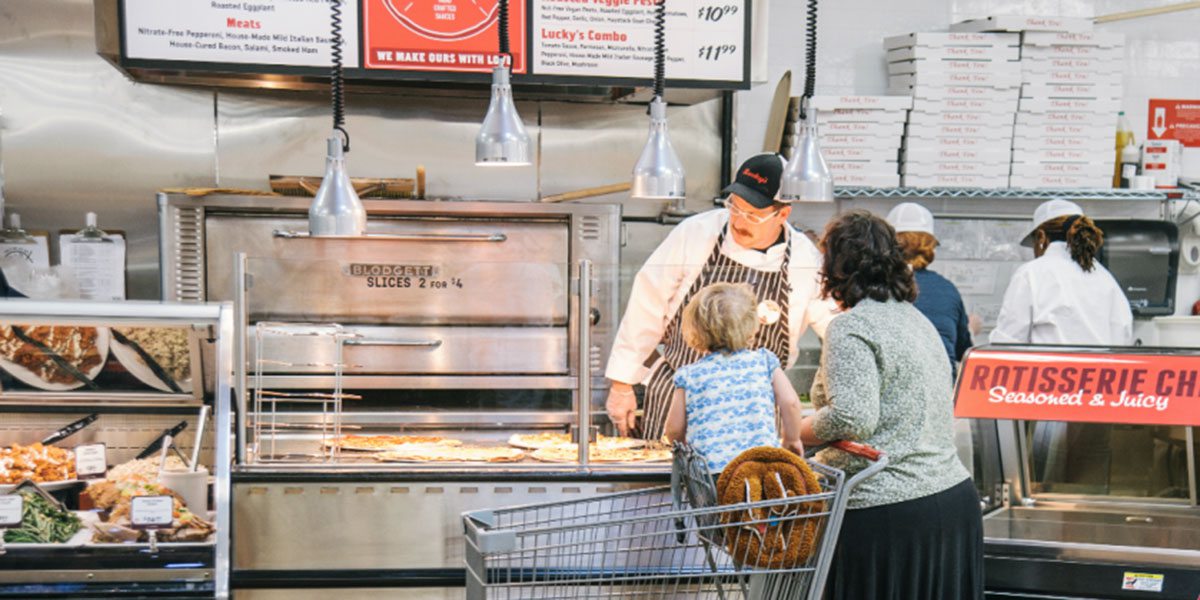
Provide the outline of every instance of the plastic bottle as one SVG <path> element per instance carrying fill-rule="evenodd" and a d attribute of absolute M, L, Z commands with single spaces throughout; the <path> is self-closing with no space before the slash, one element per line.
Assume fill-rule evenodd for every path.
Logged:
<path fill-rule="evenodd" d="M 1130 123 L 1125 115 L 1124 111 L 1119 112 L 1115 141 L 1115 159 L 1114 168 L 1113 187 L 1126 187 L 1122 185 L 1122 153 L 1127 146 L 1132 143 L 1136 143 L 1132 127 Z"/>
<path fill-rule="evenodd" d="M 1132 187 L 1132 181 L 1135 176 L 1139 174 L 1139 170 L 1141 159 L 1141 153 L 1137 144 L 1131 140 L 1121 151 L 1119 164 L 1120 176 L 1119 187 L 1128 189 Z"/>

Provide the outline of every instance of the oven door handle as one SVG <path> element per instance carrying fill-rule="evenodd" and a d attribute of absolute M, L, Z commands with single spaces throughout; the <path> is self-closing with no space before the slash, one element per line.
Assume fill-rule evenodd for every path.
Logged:
<path fill-rule="evenodd" d="M 313 236 L 309 232 L 289 230 L 274 230 L 273 237 L 284 239 L 318 239 L 341 240 L 394 241 L 449 242 L 478 242 L 501 243 L 507 241 L 507 235 L 503 233 L 457 234 L 438 234 L 434 233 L 420 234 L 406 234 L 368 233 L 361 236 L 334 235 L 326 236 Z"/>
<path fill-rule="evenodd" d="M 379 346 L 402 347 L 429 348 L 439 348 L 443 343 L 441 339 L 423 340 L 399 340 L 377 339 L 353 338 L 345 340 L 344 344 L 354 346 Z"/>

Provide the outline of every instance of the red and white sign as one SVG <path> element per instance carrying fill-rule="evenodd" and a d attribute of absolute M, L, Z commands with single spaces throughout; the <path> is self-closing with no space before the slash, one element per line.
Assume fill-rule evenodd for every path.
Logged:
<path fill-rule="evenodd" d="M 962 418 L 974 418 L 1190 426 L 1200 425 L 1200 355 L 1173 354 L 1101 353 L 985 349 L 970 352 L 965 359 L 956 391 L 955 416 Z"/>
<path fill-rule="evenodd" d="M 1184 148 L 1200 148 L 1200 99 L 1187 100 L 1149 99 L 1147 138 L 1151 140 L 1178 140 Z"/>
<path fill-rule="evenodd" d="M 369 69 L 453 72 L 489 72 L 499 63 L 498 44 L 498 0 L 364 0 L 362 4 L 364 66 Z M 525 2 L 508 2 L 509 41 L 513 73 L 527 73 Z"/>

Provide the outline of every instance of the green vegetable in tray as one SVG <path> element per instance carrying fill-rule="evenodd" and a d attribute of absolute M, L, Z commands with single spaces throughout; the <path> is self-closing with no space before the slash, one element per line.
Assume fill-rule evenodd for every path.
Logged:
<path fill-rule="evenodd" d="M 5 530 L 5 543 L 62 543 L 74 536 L 82 526 L 80 519 L 69 511 L 60 510 L 38 494 L 30 493 L 21 493 L 24 497 L 23 520 L 20 528 Z"/>

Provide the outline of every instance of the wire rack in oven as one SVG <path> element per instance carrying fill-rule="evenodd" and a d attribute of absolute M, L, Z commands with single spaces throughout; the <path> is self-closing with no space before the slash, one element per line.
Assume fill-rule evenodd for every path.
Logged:
<path fill-rule="evenodd" d="M 344 351 L 347 339 L 358 337 L 335 323 L 302 323 L 260 322 L 255 325 L 254 373 L 251 394 L 254 409 L 251 418 L 251 449 L 255 462 L 336 462 L 340 455 L 340 446 L 336 441 L 342 437 L 344 400 L 358 398 L 343 391 L 343 376 L 345 368 Z M 332 385 L 330 389 L 274 390 L 264 387 L 267 372 L 288 371 L 298 369 L 322 369 L 332 373 Z M 318 352 L 317 355 L 332 357 L 328 363 L 299 363 L 288 359 L 286 353 L 275 354 L 275 348 L 286 348 L 292 344 L 268 343 L 270 338 L 301 338 L 309 338 L 309 345 L 319 347 L 327 344 L 329 352 Z M 279 406 L 282 402 L 288 405 L 310 405 L 319 407 L 319 413 L 307 419 L 302 428 L 281 419 Z M 301 453 L 290 451 L 281 438 L 299 432 L 305 433 L 305 438 L 316 437 L 319 443 L 315 452 Z"/>

